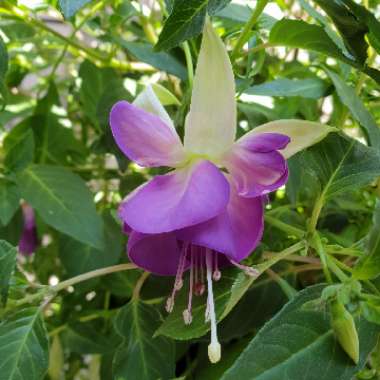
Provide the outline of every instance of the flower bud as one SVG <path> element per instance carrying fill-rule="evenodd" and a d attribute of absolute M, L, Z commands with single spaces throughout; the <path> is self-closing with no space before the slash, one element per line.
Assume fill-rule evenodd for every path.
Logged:
<path fill-rule="evenodd" d="M 337 301 L 332 301 L 330 305 L 331 317 L 331 325 L 334 331 L 336 337 L 341 346 L 344 350 L 354 362 L 357 365 L 359 361 L 359 341 L 357 332 L 354 320 L 352 316 L 346 309 L 343 304 Z"/>

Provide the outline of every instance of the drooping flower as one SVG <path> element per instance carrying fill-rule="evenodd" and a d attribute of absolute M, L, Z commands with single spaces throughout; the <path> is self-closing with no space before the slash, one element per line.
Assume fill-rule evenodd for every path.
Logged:
<path fill-rule="evenodd" d="M 24 223 L 22 233 L 18 245 L 20 253 L 26 256 L 30 255 L 35 252 L 35 251 L 38 246 L 38 240 L 34 209 L 28 204 L 24 202 L 21 207 L 22 208 L 23 218 Z"/>
<path fill-rule="evenodd" d="M 220 268 L 226 265 L 235 265 L 254 277 L 258 272 L 239 263 L 255 249 L 261 239 L 263 228 L 263 204 L 265 195 L 286 183 L 288 176 L 286 158 L 324 138 L 333 128 L 316 123 L 299 120 L 281 120 L 268 123 L 254 129 L 235 142 L 236 118 L 235 86 L 232 68 L 226 49 L 208 20 L 205 27 L 195 76 L 190 108 L 185 124 L 184 144 L 180 139 L 169 116 L 150 87 L 146 88 L 136 99 L 133 104 L 123 101 L 116 103 L 111 110 L 110 124 L 116 142 L 124 154 L 143 167 L 173 167 L 174 171 L 155 177 L 135 190 L 123 200 L 118 213 L 124 224 L 124 231 L 129 234 L 128 253 L 131 260 L 141 268 L 160 275 L 175 275 L 174 287 L 165 307 L 169 313 L 173 309 L 175 293 L 182 287 L 184 271 L 189 270 L 189 304 L 183 314 L 185 323 L 192 323 L 191 304 L 193 295 L 204 293 L 204 271 L 207 279 L 207 318 L 211 323 L 211 342 L 209 346 L 209 356 L 212 363 L 220 360 L 220 345 L 217 338 L 213 293 L 213 281 L 217 281 L 221 275 Z"/>

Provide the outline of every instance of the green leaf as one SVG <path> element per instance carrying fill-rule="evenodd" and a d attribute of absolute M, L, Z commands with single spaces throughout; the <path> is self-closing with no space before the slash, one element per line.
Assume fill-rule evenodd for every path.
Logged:
<path fill-rule="evenodd" d="M 233 365 L 224 375 L 221 380 L 239 379 L 264 380 L 284 379 L 301 380 L 350 380 L 364 365 L 368 355 L 376 343 L 379 327 L 362 319 L 357 321 L 357 325 L 360 342 L 360 359 L 358 365 L 353 365 L 352 361 L 341 348 L 334 335 L 330 325 L 330 319 L 323 306 L 318 310 L 306 305 L 320 297 L 324 285 L 315 285 L 302 291 L 291 301 L 268 323 L 264 326 L 249 344 Z"/>
<path fill-rule="evenodd" d="M 183 80 L 187 79 L 187 74 L 186 69 L 178 60 L 171 55 L 165 52 L 155 52 L 152 46 L 146 43 L 132 42 L 126 41 L 120 38 L 114 38 L 118 43 L 127 50 L 140 61 L 144 62 L 158 69 L 169 73 L 174 75 Z"/>
<path fill-rule="evenodd" d="M 143 380 L 169 379 L 174 377 L 175 364 L 174 349 L 174 343 L 163 337 L 153 338 L 153 334 L 159 324 L 160 316 L 157 310 L 152 306 L 137 300 L 132 300 L 118 312 L 115 322 L 116 330 L 123 339 L 123 343 L 117 349 L 114 359 L 114 378 L 120 380 L 124 379 L 133 380 L 145 379 Z"/>
<path fill-rule="evenodd" d="M 324 81 L 317 78 L 297 79 L 280 78 L 276 80 L 253 86 L 244 91 L 245 94 L 271 96 L 282 96 L 287 97 L 298 96 L 308 98 L 317 99 L 322 97 L 325 95 L 328 85 Z"/>
<path fill-rule="evenodd" d="M 102 249 L 103 245 L 103 224 L 101 218 L 97 213 L 92 199 L 92 195 L 81 178 L 64 168 L 46 165 L 32 165 L 17 175 L 17 181 L 23 198 L 27 200 L 36 210 L 45 222 L 60 231 L 84 243 L 86 243 L 96 248 Z"/>
<path fill-rule="evenodd" d="M 173 9 L 169 17 L 166 21 L 163 29 L 160 34 L 159 39 L 155 47 L 158 50 L 168 50 L 178 45 L 182 42 L 196 36 L 201 33 L 204 23 L 209 0 L 174 0 Z"/>
<path fill-rule="evenodd" d="M 343 55 L 341 51 L 330 38 L 323 28 L 321 26 L 309 24 L 301 20 L 296 20 L 284 19 L 277 22 L 271 30 L 269 40 L 271 44 L 296 48 L 301 48 L 318 52 L 329 56 L 334 57 L 347 63 L 352 63 L 352 61 Z"/>
<path fill-rule="evenodd" d="M 7 225 L 12 218 L 19 206 L 20 195 L 18 187 L 13 183 L 9 181 L 5 180 L 0 180 L 0 220 L 3 225 Z"/>
<path fill-rule="evenodd" d="M 104 248 L 100 250 L 88 245 L 82 243 L 66 236 L 61 236 L 59 244 L 59 253 L 61 261 L 69 277 L 73 277 L 80 274 L 93 270 L 116 264 L 120 257 L 122 250 L 122 238 L 120 226 L 115 221 L 109 214 L 106 214 L 103 219 L 104 231 Z"/>
<path fill-rule="evenodd" d="M 368 135 L 369 139 L 371 145 L 375 147 L 380 148 L 380 129 L 377 124 L 374 118 L 371 114 L 365 107 L 362 101 L 356 93 L 355 89 L 347 84 L 339 75 L 330 70 L 326 69 L 326 71 L 330 77 L 333 82 L 337 92 L 343 104 L 347 106 L 351 112 L 353 116 L 365 129 Z"/>
<path fill-rule="evenodd" d="M 16 263 L 17 249 L 4 240 L 0 240 L 0 290 L 1 302 L 4 306 L 7 300 L 9 285 L 10 280 L 14 270 Z"/>
<path fill-rule="evenodd" d="M 73 130 L 65 127 L 59 123 L 57 116 L 49 112 L 43 115 L 37 115 L 30 118 L 29 122 L 33 129 L 36 143 L 36 160 L 40 163 L 63 165 L 71 165 L 83 162 L 87 152 L 86 147 L 78 140 L 74 136 Z"/>
<path fill-rule="evenodd" d="M 80 99 L 85 113 L 96 126 L 98 121 L 97 114 L 98 103 L 101 96 L 110 83 L 116 81 L 114 80 L 119 79 L 113 70 L 108 68 L 100 69 L 91 62 L 86 60 L 80 65 L 79 72 L 79 76 L 82 80 L 80 91 Z"/>
<path fill-rule="evenodd" d="M 274 45 L 305 49 L 318 52 L 329 57 L 333 57 L 356 68 L 361 70 L 371 77 L 378 83 L 380 83 L 380 73 L 379 71 L 348 57 L 343 54 L 341 50 L 333 41 L 323 27 L 317 25 L 309 24 L 301 20 L 282 19 L 276 23 L 271 30 L 269 38 L 269 42 Z"/>
<path fill-rule="evenodd" d="M 59 0 L 59 6 L 63 15 L 67 19 L 75 15 L 76 12 L 82 8 L 82 7 L 91 2 L 91 0 Z"/>
<path fill-rule="evenodd" d="M 48 367 L 48 338 L 44 324 L 40 314 L 40 310 L 36 308 L 28 308 L 20 311 L 0 324 L 0 356 L 2 359 L 0 362 L 0 368 L 1 378 L 5 380 L 36 380 L 43 379 Z"/>
<path fill-rule="evenodd" d="M 365 319 L 370 322 L 380 325 L 380 305 L 377 303 L 369 301 L 365 301 L 367 302 L 360 302 L 360 305 L 362 313 Z"/>
<path fill-rule="evenodd" d="M 378 201 L 374 212 L 373 221 L 373 225 L 368 235 L 366 251 L 366 255 L 360 260 L 354 269 L 353 276 L 357 279 L 362 280 L 366 280 L 375 278 L 380 275 L 380 201 Z"/>
<path fill-rule="evenodd" d="M 303 154 L 303 164 L 306 170 L 312 173 L 320 184 L 321 196 L 325 201 L 345 192 L 357 189 L 368 184 L 374 179 L 380 175 L 380 155 L 378 151 L 373 148 L 366 146 L 355 140 L 339 134 L 333 133 L 328 136 L 320 143 L 312 147 Z"/>
<path fill-rule="evenodd" d="M 244 23 L 248 22 L 252 14 L 253 10 L 247 5 L 242 5 L 234 3 L 226 5 L 226 7 L 216 13 L 214 16 L 240 23 Z M 262 13 L 259 18 L 257 23 L 258 29 L 265 29 L 270 30 L 273 26 L 273 25 L 279 20 L 265 13 Z"/>
<path fill-rule="evenodd" d="M 98 120 L 99 124 L 106 133 L 112 135 L 110 131 L 109 124 L 109 114 L 113 105 L 118 101 L 122 100 L 126 100 L 132 103 L 133 99 L 131 94 L 125 88 L 122 81 L 118 79 L 111 79 L 107 85 L 106 84 L 104 88 L 98 99 L 96 107 L 96 116 Z"/>
<path fill-rule="evenodd" d="M 352 56 L 363 65 L 367 58 L 367 53 L 368 45 L 364 38 L 367 31 L 366 26 L 357 19 L 347 8 L 343 2 L 327 0 L 314 0 L 330 17 L 343 38 L 346 46 Z"/>
<path fill-rule="evenodd" d="M 192 339 L 200 337 L 207 333 L 210 328 L 209 323 L 205 323 L 206 298 L 206 294 L 200 297 L 193 297 L 192 312 L 193 319 L 191 324 L 186 326 L 183 319 L 183 312 L 187 307 L 189 289 L 185 285 L 177 296 L 173 312 L 168 315 L 164 322 L 155 333 L 155 335 L 164 335 L 173 339 L 184 340 Z M 221 321 L 231 311 L 238 301 L 253 282 L 253 278 L 247 276 L 243 273 L 233 268 L 223 271 L 221 280 L 216 283 L 214 291 L 215 310 L 218 321 Z"/>

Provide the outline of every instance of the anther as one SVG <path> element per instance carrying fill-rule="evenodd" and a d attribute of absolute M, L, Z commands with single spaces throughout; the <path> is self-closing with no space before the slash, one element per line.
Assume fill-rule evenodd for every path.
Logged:
<path fill-rule="evenodd" d="M 192 315 L 190 310 L 186 309 L 183 312 L 183 316 L 184 322 L 186 325 L 190 325 L 192 322 Z"/>

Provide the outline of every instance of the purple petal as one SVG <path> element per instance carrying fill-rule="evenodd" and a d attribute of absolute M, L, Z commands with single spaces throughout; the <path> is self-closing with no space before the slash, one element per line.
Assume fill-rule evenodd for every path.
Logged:
<path fill-rule="evenodd" d="M 216 216 L 224 210 L 229 200 L 229 183 L 219 169 L 209 161 L 200 161 L 192 166 L 177 170 L 167 175 L 157 176 L 147 183 L 137 189 L 123 201 L 119 210 L 119 215 L 133 230 L 145 233 L 157 233 L 168 232 L 203 222 Z"/>
<path fill-rule="evenodd" d="M 113 106 L 110 115 L 110 123 L 113 135 L 117 144 L 126 156 L 140 165 L 149 167 L 162 166 L 177 166 L 186 159 L 183 147 L 179 137 L 174 128 L 165 124 L 161 118 L 155 115 L 145 111 L 125 101 L 120 101 Z"/>
<path fill-rule="evenodd" d="M 197 245 L 207 247 L 216 251 L 224 254 L 235 261 L 239 261 L 247 257 L 258 244 L 262 236 L 263 228 L 264 224 L 263 219 L 263 201 L 261 197 L 251 198 L 240 197 L 232 184 L 231 189 L 230 201 L 226 209 L 226 211 L 213 219 L 203 223 L 177 232 L 177 236 L 181 239 Z"/>
<path fill-rule="evenodd" d="M 237 184 L 239 194 L 246 197 L 254 197 L 261 196 L 277 189 L 287 182 L 288 176 L 288 170 L 286 161 L 282 155 L 276 149 L 283 149 L 289 141 L 288 137 L 284 135 L 272 133 L 266 133 L 264 134 L 252 135 L 252 137 L 236 143 L 229 153 L 225 156 L 224 160 L 225 165 Z"/>
<path fill-rule="evenodd" d="M 175 275 L 177 270 L 181 251 L 175 235 L 174 233 L 151 234 L 144 234 L 133 231 L 130 236 L 128 243 L 128 254 L 131 261 L 141 268 L 150 272 L 160 275 Z"/>
<path fill-rule="evenodd" d="M 260 133 L 262 134 L 253 135 L 238 142 L 239 145 L 251 151 L 264 153 L 283 149 L 288 145 L 290 141 L 289 137 L 283 134 L 275 133 Z"/>
<path fill-rule="evenodd" d="M 38 239 L 36 226 L 35 219 L 35 215 L 34 211 L 32 207 L 26 203 L 22 204 L 22 209 L 24 221 L 24 225 L 22 233 L 20 238 L 19 245 L 18 243 L 20 253 L 26 255 L 30 255 L 35 252 L 39 244 Z"/>

